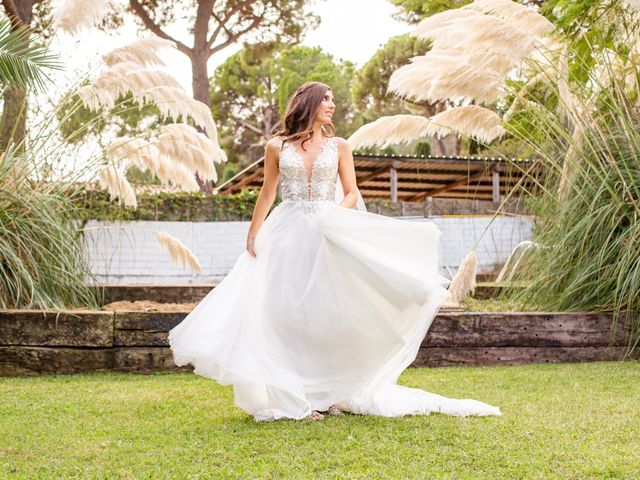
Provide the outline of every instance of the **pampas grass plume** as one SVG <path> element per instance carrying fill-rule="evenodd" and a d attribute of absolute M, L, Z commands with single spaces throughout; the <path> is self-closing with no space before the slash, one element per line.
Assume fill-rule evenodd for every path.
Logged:
<path fill-rule="evenodd" d="M 111 66 L 118 63 L 129 62 L 137 64 L 141 66 L 164 66 L 165 64 L 156 53 L 159 50 L 167 48 L 175 48 L 175 42 L 157 37 L 141 38 L 123 47 L 117 48 L 102 57 L 105 64 Z"/>
<path fill-rule="evenodd" d="M 181 264 L 184 266 L 187 265 L 195 271 L 200 273 L 201 267 L 195 255 L 181 241 L 167 233 L 163 232 L 156 232 L 156 238 L 161 247 L 166 250 L 171 258 L 174 265 Z"/>
<path fill-rule="evenodd" d="M 107 0 L 68 0 L 54 12 L 53 29 L 55 30 L 59 28 L 73 35 L 77 34 L 82 30 L 91 26 L 105 15 L 111 6 L 111 2 Z"/>
<path fill-rule="evenodd" d="M 119 198 L 124 202 L 125 206 L 130 206 L 137 209 L 137 199 L 132 187 L 122 172 L 112 166 L 110 166 L 103 169 L 99 172 L 99 184 L 109 192 L 111 198 Z"/>
<path fill-rule="evenodd" d="M 381 117 L 374 121 L 361 127 L 349 137 L 348 141 L 352 149 L 378 145 L 384 147 L 390 144 L 408 142 L 425 136 L 429 125 L 429 120 L 424 117 L 417 115 L 395 115 Z"/>
<path fill-rule="evenodd" d="M 489 143 L 495 139 L 503 135 L 505 131 L 501 124 L 500 116 L 496 113 L 483 107 L 475 105 L 468 105 L 453 108 L 442 112 L 430 118 L 430 125 L 427 130 L 427 134 L 444 136 L 450 133 L 455 132 L 463 134 L 467 136 L 472 136 L 485 143 Z"/>
<path fill-rule="evenodd" d="M 469 293 L 473 293 L 477 285 L 476 283 L 477 267 L 477 255 L 475 249 L 472 249 L 462 261 L 455 275 L 448 286 L 448 291 L 450 292 L 451 296 L 447 303 L 458 305 Z"/>

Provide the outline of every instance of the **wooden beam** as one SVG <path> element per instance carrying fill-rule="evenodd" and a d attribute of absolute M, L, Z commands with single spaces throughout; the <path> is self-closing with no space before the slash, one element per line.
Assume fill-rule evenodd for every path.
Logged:
<path fill-rule="evenodd" d="M 483 157 L 421 157 L 397 155 L 390 156 L 378 155 L 368 155 L 353 153 L 355 165 L 364 162 L 372 162 L 395 161 L 403 163 L 437 164 L 452 165 L 460 165 L 458 164 L 471 165 L 481 163 L 487 165 L 493 165 L 498 164 L 509 165 L 509 162 L 499 158 Z M 527 166 L 533 162 L 531 159 L 521 159 L 516 162 L 523 166 Z"/>
<path fill-rule="evenodd" d="M 219 193 L 228 193 L 239 192 L 242 188 L 250 183 L 258 177 L 262 178 L 263 171 L 262 167 L 258 167 L 255 171 L 247 175 L 243 178 L 233 184 L 230 185 L 226 188 Z"/>
<path fill-rule="evenodd" d="M 218 193 L 226 193 L 234 190 L 235 184 L 245 177 L 245 176 L 250 175 L 254 172 L 256 168 L 262 168 L 264 160 L 264 157 L 263 157 L 246 167 L 242 170 L 220 185 L 215 188 Z"/>
<path fill-rule="evenodd" d="M 392 183 L 395 181 L 396 201 L 422 201 L 428 196 L 435 196 L 456 198 L 463 193 L 466 197 L 475 195 L 483 199 L 488 195 L 490 199 L 495 193 L 496 171 L 498 171 L 499 192 L 504 191 L 520 179 L 520 170 L 516 167 L 494 159 L 448 158 L 423 158 L 396 156 L 372 156 L 364 157 L 353 155 L 356 169 L 357 182 L 362 191 L 369 190 L 369 196 L 378 197 L 394 197 Z M 238 173 L 215 189 L 216 194 L 228 194 L 238 192 L 244 188 L 259 188 L 263 177 L 263 157 Z M 529 161 L 523 161 L 521 168 L 527 166 L 530 171 L 535 166 Z M 391 170 L 395 170 L 395 180 L 391 179 Z"/>
<path fill-rule="evenodd" d="M 390 187 L 391 201 L 395 203 L 398 201 L 398 185 L 397 170 L 392 166 L 389 171 L 390 179 Z"/>
<path fill-rule="evenodd" d="M 499 204 L 501 202 L 500 185 L 500 173 L 498 169 L 494 167 L 492 171 L 492 199 L 495 204 Z"/>
<path fill-rule="evenodd" d="M 379 175 L 388 171 L 389 166 L 389 162 L 384 162 L 386 163 L 382 166 L 376 169 L 371 172 L 369 172 L 357 179 L 357 182 L 359 185 L 366 182 L 376 178 Z"/>
<path fill-rule="evenodd" d="M 427 196 L 437 196 L 459 186 L 466 185 L 481 178 L 485 175 L 485 168 L 480 169 L 470 175 L 465 175 L 458 177 L 458 179 L 444 186 L 437 189 L 428 191 L 417 195 L 409 199 L 409 201 L 418 201 L 422 200 Z"/>

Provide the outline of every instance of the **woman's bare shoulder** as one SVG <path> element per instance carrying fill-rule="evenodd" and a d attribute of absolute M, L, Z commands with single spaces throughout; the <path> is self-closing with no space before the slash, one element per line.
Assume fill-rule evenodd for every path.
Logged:
<path fill-rule="evenodd" d="M 340 148 L 342 149 L 346 148 L 349 144 L 347 140 L 342 137 L 335 136 L 336 145 Z"/>
<path fill-rule="evenodd" d="M 283 141 L 282 137 L 278 136 L 274 136 L 269 139 L 266 144 L 265 147 L 266 150 L 278 151 L 281 149 Z"/>

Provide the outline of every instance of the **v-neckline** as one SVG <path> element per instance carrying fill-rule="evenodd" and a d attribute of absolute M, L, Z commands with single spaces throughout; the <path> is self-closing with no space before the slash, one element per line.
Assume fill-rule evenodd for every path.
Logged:
<path fill-rule="evenodd" d="M 309 171 L 305 165 L 303 156 L 301 155 L 297 146 L 292 143 L 291 145 L 293 149 L 304 169 L 307 181 L 309 184 L 313 178 L 313 174 L 317 161 L 324 151 L 326 144 L 330 141 L 330 137 L 324 141 L 318 153 L 314 159 L 313 163 L 311 165 L 311 170 Z"/>

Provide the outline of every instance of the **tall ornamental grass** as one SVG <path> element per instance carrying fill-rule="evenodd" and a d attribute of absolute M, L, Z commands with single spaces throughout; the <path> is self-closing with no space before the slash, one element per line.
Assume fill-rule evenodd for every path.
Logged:
<path fill-rule="evenodd" d="M 30 181 L 24 173 L 25 159 L 12 148 L 0 155 L 0 308 L 62 308 L 72 306 L 98 308 L 102 302 L 100 292 L 87 286 L 88 281 L 94 278 L 83 255 L 81 233 L 78 227 L 77 203 L 56 184 L 47 184 Z"/>
<path fill-rule="evenodd" d="M 83 252 L 83 230 L 75 197 L 84 193 L 85 183 L 97 176 L 101 186 L 127 207 L 137 208 L 135 193 L 124 174 L 131 164 L 150 171 L 163 182 L 178 185 L 184 190 L 197 190 L 196 173 L 204 180 L 218 180 L 215 165 L 228 159 L 219 145 L 216 126 L 207 106 L 187 96 L 173 76 L 151 67 L 164 65 L 156 51 L 175 47 L 172 43 L 155 39 L 141 39 L 103 55 L 103 71 L 96 79 L 78 78 L 61 99 L 48 95 L 42 101 L 52 104 L 50 110 L 33 115 L 25 138 L 16 140 L 0 156 L 0 308 L 20 308 L 57 309 L 73 307 L 98 308 L 102 303 L 102 293 L 91 286 L 97 283 Z M 160 114 L 160 128 L 147 128 L 138 136 L 117 138 L 113 131 L 91 139 L 96 125 L 150 103 L 154 104 Z M 181 240 L 163 232 L 155 232 L 158 243 L 175 262 L 199 271 L 198 260 Z M 0 55 L 0 81 L 5 70 L 1 64 L 9 61 Z M 0 48 L 3 33 L 0 28 Z"/>
<path fill-rule="evenodd" d="M 74 215 L 76 208 L 58 185 L 44 182 L 42 176 L 52 158 L 45 155 L 33 155 L 46 140 L 42 122 L 35 128 L 36 137 L 10 142 L 4 151 L 0 151 L 0 308 L 50 308 L 71 305 L 97 306 L 100 302 L 97 292 L 86 287 L 85 282 L 91 275 L 81 251 L 80 233 Z M 0 85 L 3 89 L 15 87 L 29 88 L 34 91 L 46 89 L 49 81 L 48 71 L 61 68 L 58 57 L 30 35 L 27 28 L 12 28 L 9 19 L 0 19 Z"/>
<path fill-rule="evenodd" d="M 524 287 L 505 290 L 501 296 L 519 306 L 556 311 L 611 311 L 614 319 L 612 335 L 622 326 L 621 319 L 626 315 L 630 334 L 625 357 L 635 354 L 640 340 L 640 128 L 639 75 L 640 59 L 637 14 L 631 12 L 613 42 L 614 50 L 604 50 L 587 42 L 591 50 L 588 55 L 573 54 L 565 48 L 566 61 L 531 63 L 532 75 L 540 78 L 540 84 L 526 90 L 513 90 L 523 108 L 505 123 L 506 130 L 526 143 L 545 166 L 545 176 L 530 179 L 535 185 L 535 197 L 528 199 L 536 215 L 532 246 L 514 271 L 507 276 Z M 577 81 L 569 72 L 589 72 L 583 81 Z"/>

